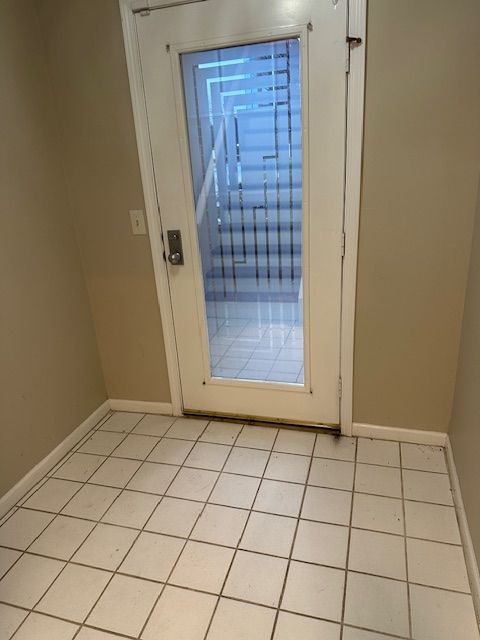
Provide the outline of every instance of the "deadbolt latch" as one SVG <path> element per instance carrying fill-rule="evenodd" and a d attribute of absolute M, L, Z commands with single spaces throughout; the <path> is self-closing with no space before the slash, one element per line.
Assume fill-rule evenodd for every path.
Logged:
<path fill-rule="evenodd" d="M 183 265 L 184 263 L 182 243 L 181 234 L 180 230 L 168 230 L 167 233 L 169 248 L 168 261 L 173 265 Z"/>

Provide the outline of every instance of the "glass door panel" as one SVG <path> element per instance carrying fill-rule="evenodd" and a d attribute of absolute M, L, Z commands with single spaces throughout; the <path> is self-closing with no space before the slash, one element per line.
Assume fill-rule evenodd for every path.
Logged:
<path fill-rule="evenodd" d="M 304 384 L 303 303 L 302 274 L 302 171 L 300 45 L 298 37 L 280 40 L 181 54 L 181 62 L 198 237 L 205 296 L 211 373 L 213 377 L 297 384 Z"/>

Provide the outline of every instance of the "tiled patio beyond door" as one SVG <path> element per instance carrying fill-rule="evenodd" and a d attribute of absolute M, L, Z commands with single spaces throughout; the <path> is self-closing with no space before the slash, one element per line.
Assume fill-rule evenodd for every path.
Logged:
<path fill-rule="evenodd" d="M 109 416 L 77 445 L 0 523 L 0 640 L 116 640 L 120 638 L 161 640 L 480 640 L 443 450 L 439 448 L 376 440 L 337 437 L 323 433 L 119 412 Z"/>

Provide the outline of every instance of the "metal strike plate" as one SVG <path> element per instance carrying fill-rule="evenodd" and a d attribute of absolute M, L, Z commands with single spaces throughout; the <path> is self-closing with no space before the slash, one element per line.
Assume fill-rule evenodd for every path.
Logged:
<path fill-rule="evenodd" d="M 168 230 L 167 233 L 169 248 L 169 253 L 168 258 L 169 262 L 173 265 L 183 265 L 184 263 L 182 242 L 180 230 Z"/>

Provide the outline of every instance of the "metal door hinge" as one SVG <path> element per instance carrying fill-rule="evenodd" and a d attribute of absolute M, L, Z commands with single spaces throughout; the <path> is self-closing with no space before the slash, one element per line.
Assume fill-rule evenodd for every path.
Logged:
<path fill-rule="evenodd" d="M 343 258 L 345 255 L 346 240 L 346 236 L 345 232 L 342 232 L 341 239 L 341 257 Z"/>
<path fill-rule="evenodd" d="M 338 382 L 338 397 L 341 398 L 342 396 L 342 379 L 343 378 L 339 377 Z"/>
<path fill-rule="evenodd" d="M 150 15 L 150 9 L 146 8 L 139 11 L 138 12 L 142 17 L 146 17 Z"/>
<path fill-rule="evenodd" d="M 352 45 L 358 45 L 362 44 L 362 38 L 360 37 L 350 36 L 346 36 L 346 40 L 347 44 Z"/>

